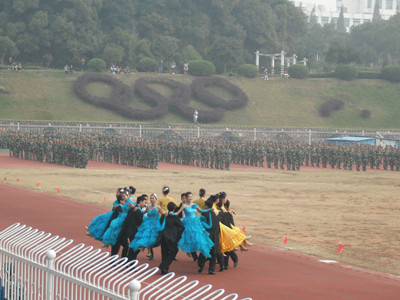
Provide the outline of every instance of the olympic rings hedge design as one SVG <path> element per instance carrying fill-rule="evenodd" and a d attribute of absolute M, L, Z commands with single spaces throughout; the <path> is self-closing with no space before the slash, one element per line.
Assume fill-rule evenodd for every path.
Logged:
<path fill-rule="evenodd" d="M 203 77 L 194 79 L 190 87 L 170 78 L 162 77 L 143 77 L 136 80 L 135 85 L 133 89 L 112 76 L 103 74 L 87 73 L 77 78 L 74 84 L 74 89 L 77 95 L 85 101 L 97 106 L 112 110 L 128 118 L 138 120 L 151 120 L 160 118 L 166 115 L 169 109 L 188 120 L 192 120 L 193 114 L 195 108 L 188 105 L 191 95 L 195 96 L 195 98 L 213 108 L 209 110 L 198 109 L 200 122 L 205 123 L 217 122 L 222 119 L 226 110 L 232 110 L 245 106 L 248 101 L 247 95 L 238 87 L 225 79 L 217 77 Z M 112 86 L 112 92 L 110 97 L 93 96 L 87 89 L 87 85 L 95 82 L 103 82 Z M 143 99 L 153 107 L 146 109 L 134 109 L 128 103 L 134 98 L 135 92 Z M 234 95 L 232 99 L 226 100 L 217 96 L 207 89 L 207 87 L 218 86 L 228 91 Z M 168 98 L 149 86 L 153 83 L 161 84 L 173 89 L 172 95 Z"/>

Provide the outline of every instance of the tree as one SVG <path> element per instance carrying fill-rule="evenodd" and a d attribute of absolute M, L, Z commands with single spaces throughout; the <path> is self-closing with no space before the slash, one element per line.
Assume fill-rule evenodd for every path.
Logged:
<path fill-rule="evenodd" d="M 355 48 L 351 46 L 342 44 L 338 41 L 334 41 L 330 46 L 326 55 L 326 61 L 330 63 L 341 64 L 347 64 L 361 61 L 361 56 L 359 51 Z"/>
<path fill-rule="evenodd" d="M 18 51 L 14 42 L 7 36 L 0 36 L 0 47 L 1 65 L 5 64 L 4 63 L 4 58 L 7 56 L 12 56 L 17 55 Z"/>
<path fill-rule="evenodd" d="M 336 26 L 337 31 L 342 32 L 346 32 L 345 24 L 344 19 L 344 8 L 342 5 L 339 16 L 337 23 L 337 28 Z"/>
<path fill-rule="evenodd" d="M 115 46 L 107 45 L 104 50 L 103 53 L 103 58 L 109 65 L 112 64 L 119 64 L 121 63 L 124 56 L 124 49 L 120 46 Z"/>
<path fill-rule="evenodd" d="M 313 25 L 318 23 L 318 19 L 315 13 L 315 4 L 310 14 L 309 20 L 309 24 Z"/>
<path fill-rule="evenodd" d="M 243 51 L 243 45 L 238 41 L 226 37 L 222 37 L 217 39 L 211 46 L 207 56 L 214 64 L 216 68 L 217 73 L 227 72 L 227 68 L 229 71 L 234 67 L 240 65 L 242 55 Z"/>
<path fill-rule="evenodd" d="M 373 14 L 373 18 L 372 20 L 373 22 L 382 21 L 382 18 L 380 14 L 380 10 L 379 1 L 375 1 L 374 9 Z"/>
<path fill-rule="evenodd" d="M 52 61 L 53 61 L 53 57 L 51 53 L 46 53 L 44 56 L 43 54 L 43 58 L 45 58 L 47 63 L 47 69 L 49 69 L 49 67 Z"/>

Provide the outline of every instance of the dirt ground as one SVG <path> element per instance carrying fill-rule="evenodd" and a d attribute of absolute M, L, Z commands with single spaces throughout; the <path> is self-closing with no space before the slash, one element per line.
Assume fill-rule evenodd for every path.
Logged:
<path fill-rule="evenodd" d="M 232 166 L 231 171 L 225 171 L 167 164 L 160 164 L 158 170 L 151 170 L 108 164 L 90 162 L 87 169 L 75 169 L 13 159 L 10 159 L 6 153 L 0 153 L 0 180 L 9 184 L 57 195 L 99 205 L 109 209 L 114 198 L 115 188 L 132 185 L 137 188 L 137 195 L 144 193 L 160 193 L 163 185 L 170 185 L 172 198 L 178 200 L 181 192 L 192 191 L 195 195 L 200 188 L 205 188 L 208 195 L 222 191 L 226 192 L 231 202 L 231 206 L 237 213 L 235 218 L 238 227 L 244 227 L 256 242 L 322 257 L 393 274 L 399 274 L 400 246 L 400 179 L 400 172 L 369 170 L 365 172 L 304 168 L 300 171 L 284 171 L 258 167 Z M 344 248 L 341 254 L 337 254 L 339 242 L 343 244 Z M 282 243 L 287 235 L 287 244 Z"/>

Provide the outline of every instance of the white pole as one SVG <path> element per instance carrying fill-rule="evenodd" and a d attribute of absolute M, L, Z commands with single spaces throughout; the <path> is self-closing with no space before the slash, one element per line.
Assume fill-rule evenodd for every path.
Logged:
<path fill-rule="evenodd" d="M 311 133 L 312 133 L 311 129 L 309 129 L 309 145 L 311 145 Z"/>
<path fill-rule="evenodd" d="M 274 74 L 275 62 L 275 57 L 273 54 L 271 57 L 271 74 L 273 75 Z"/>
<path fill-rule="evenodd" d="M 256 59 L 255 63 L 258 71 L 259 69 L 259 50 L 256 50 L 255 55 L 256 53 Z"/>
<path fill-rule="evenodd" d="M 256 141 L 256 136 L 257 130 L 258 129 L 254 128 L 254 141 Z"/>
<path fill-rule="evenodd" d="M 281 71 L 280 75 L 282 76 L 284 72 L 284 56 L 285 52 L 282 50 L 280 55 L 281 57 L 280 56 L 281 60 Z"/>
<path fill-rule="evenodd" d="M 139 125 L 139 137 L 142 138 L 142 127 L 143 126 Z"/>
<path fill-rule="evenodd" d="M 53 280 L 54 282 L 53 274 L 49 273 L 51 272 L 46 272 L 46 300 L 51 300 L 53 299 L 54 291 Z M 53 270 L 54 268 L 54 263 L 56 256 L 56 252 L 53 250 L 48 250 L 46 253 L 47 263 L 47 267 L 49 270 Z"/>
<path fill-rule="evenodd" d="M 139 292 L 141 288 L 141 283 L 137 280 L 135 279 L 131 281 L 128 286 L 129 290 L 129 299 L 134 300 L 139 300 Z"/>
<path fill-rule="evenodd" d="M 82 124 L 80 124 L 79 127 L 79 132 L 82 132 Z"/>
<path fill-rule="evenodd" d="M 18 121 L 17 126 L 18 124 L 17 129 L 19 132 L 20 130 L 20 123 Z"/>
<path fill-rule="evenodd" d="M 200 138 L 200 127 L 198 126 L 197 134 L 197 138 Z"/>

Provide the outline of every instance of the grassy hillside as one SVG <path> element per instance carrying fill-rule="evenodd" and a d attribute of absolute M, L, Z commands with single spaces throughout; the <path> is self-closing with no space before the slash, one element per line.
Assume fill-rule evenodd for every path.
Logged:
<path fill-rule="evenodd" d="M 350 82 L 333 79 L 310 79 L 304 80 L 272 78 L 268 82 L 259 78 L 250 79 L 233 76 L 230 80 L 241 88 L 249 97 L 249 104 L 240 110 L 227 111 L 223 119 L 214 125 L 258 126 L 279 127 L 301 127 L 387 129 L 400 129 L 400 85 L 378 80 L 368 80 L 360 79 Z M 62 70 L 28 70 L 19 73 L 4 70 L 0 72 L 0 85 L 5 87 L 6 93 L 0 91 L 0 119 L 67 121 L 89 122 L 93 121 L 108 122 L 135 122 L 111 111 L 93 106 L 83 101 L 77 97 L 72 88 L 74 80 L 81 75 L 78 71 L 72 75 L 65 75 Z M 344 101 L 344 107 L 327 118 L 320 117 L 318 113 L 318 107 L 330 97 L 336 98 Z M 186 120 L 171 112 L 163 118 L 152 122 L 167 124 L 188 124 Z M 111 95 L 112 89 L 103 83 L 96 83 L 88 86 L 88 90 L 97 95 Z M 158 76 L 154 73 L 137 73 L 129 75 L 113 75 L 132 87 L 136 79 L 142 76 Z M 164 74 L 189 86 L 193 77 L 180 75 L 173 76 Z M 141 99 L 136 96 L 129 105 L 136 107 L 145 108 L 150 107 Z M 168 87 L 157 85 L 152 86 L 167 96 L 171 92 Z M 201 109 L 207 108 L 206 105 L 193 98 L 189 104 Z M 363 108 L 371 111 L 371 117 L 367 119 L 360 118 L 360 112 Z M 228 92 L 214 87 L 213 92 L 223 97 L 229 98 Z"/>

